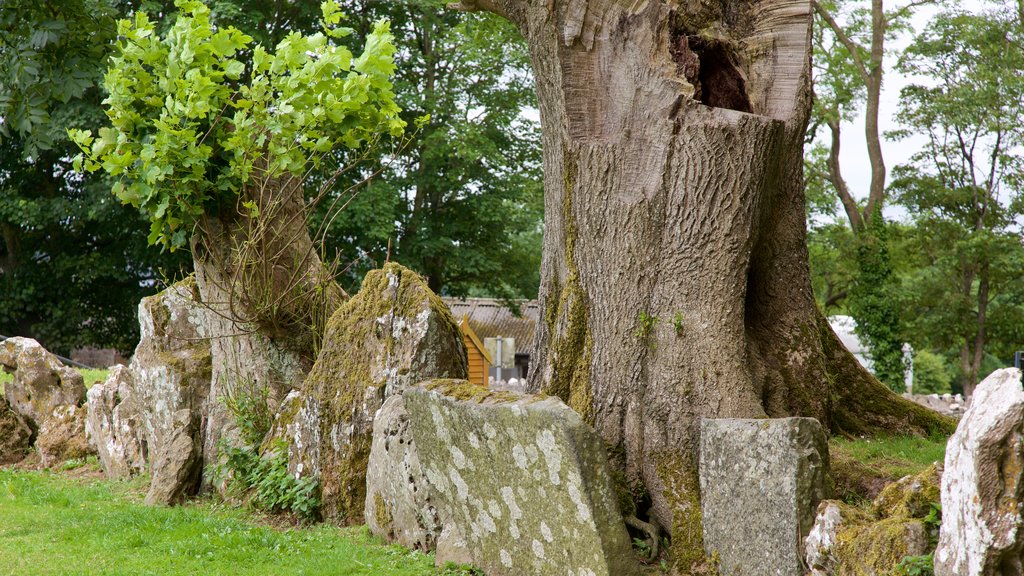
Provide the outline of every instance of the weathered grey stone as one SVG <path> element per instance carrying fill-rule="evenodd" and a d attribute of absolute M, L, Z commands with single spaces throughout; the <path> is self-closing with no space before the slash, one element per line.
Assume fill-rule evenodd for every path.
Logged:
<path fill-rule="evenodd" d="M 916 475 L 905 477 L 888 485 L 867 510 L 836 501 L 823 501 L 819 506 L 814 526 L 805 541 L 807 564 L 813 576 L 851 575 L 864 576 L 889 576 L 896 573 L 896 567 L 906 556 L 921 556 L 930 552 L 930 543 L 935 534 L 931 534 L 923 521 L 938 498 L 941 469 L 937 464 Z"/>
<path fill-rule="evenodd" d="M 337 523 L 363 522 L 366 497 L 366 469 L 371 446 L 373 417 L 388 396 L 397 394 L 423 380 L 438 377 L 465 377 L 468 372 L 465 348 L 460 329 L 444 304 L 415 273 L 397 264 L 392 263 L 367 274 L 360 292 L 341 307 L 329 321 L 320 353 L 299 394 L 290 395 L 283 403 L 271 435 L 263 447 L 282 438 L 288 443 L 289 472 L 320 478 L 322 513 L 327 520 Z"/>
<path fill-rule="evenodd" d="M 425 482 L 421 479 L 405 486 L 419 490 L 427 483 L 443 529 L 438 542 L 436 559 L 439 565 L 447 561 L 469 562 L 491 576 L 528 574 L 627 575 L 638 572 L 619 510 L 601 439 L 577 414 L 556 398 L 523 395 L 507 392 L 493 393 L 462 380 L 435 380 L 405 391 L 403 399 Z M 408 496 L 387 503 L 407 505 L 416 501 Z"/>
<path fill-rule="evenodd" d="M 49 417 L 44 420 L 35 442 L 41 464 L 45 467 L 51 467 L 71 459 L 83 458 L 95 452 L 87 442 L 85 431 L 86 410 L 84 406 L 63 405 L 55 408 Z"/>
<path fill-rule="evenodd" d="M 14 337 L 0 343 L 0 368 L 13 374 L 13 381 L 6 385 L 4 394 L 13 410 L 24 418 L 33 431 L 37 431 L 58 407 L 81 406 L 85 400 L 85 389 L 82 376 L 76 371 L 66 366 L 34 340 L 28 338 Z"/>
<path fill-rule="evenodd" d="M 368 526 L 372 532 L 408 548 L 432 551 L 437 545 L 442 528 L 437 510 L 433 504 L 431 491 L 421 466 L 410 426 L 410 421 L 401 394 L 388 397 L 374 419 L 372 444 L 367 467 L 365 517 Z"/>
<path fill-rule="evenodd" d="M 1018 576 L 1024 573 L 1024 443 L 1024 397 L 1020 369 L 1008 368 L 994 372 L 976 387 L 970 406 L 947 444 L 941 490 L 943 517 L 935 560 L 936 576 Z"/>
<path fill-rule="evenodd" d="M 819 422 L 810 418 L 784 418 L 780 419 L 706 419 L 701 422 L 700 458 L 699 469 L 705 550 L 710 557 L 718 556 L 722 574 L 750 575 L 802 575 L 803 542 L 814 522 L 817 504 L 826 496 L 825 480 L 828 470 L 828 452 L 827 437 Z"/>
<path fill-rule="evenodd" d="M 106 380 L 90 388 L 87 394 L 88 413 L 85 428 L 87 440 L 96 451 L 107 476 L 112 479 L 129 477 L 144 471 L 147 463 L 147 448 L 144 436 L 142 417 L 133 394 L 134 383 L 130 370 L 121 364 L 112 368 Z"/>
<path fill-rule="evenodd" d="M 11 464 L 21 461 L 28 452 L 31 446 L 32 431 L 23 418 L 12 409 L 4 397 L 0 395 L 0 466 Z"/>
<path fill-rule="evenodd" d="M 129 367 L 131 375 L 128 395 L 137 409 L 151 463 L 152 482 L 145 501 L 150 504 L 174 502 L 197 489 L 203 465 L 203 445 L 211 372 L 210 344 L 206 336 L 206 311 L 199 302 L 193 280 L 186 280 L 173 285 L 157 295 L 143 299 L 139 306 L 139 315 L 141 338 Z"/>

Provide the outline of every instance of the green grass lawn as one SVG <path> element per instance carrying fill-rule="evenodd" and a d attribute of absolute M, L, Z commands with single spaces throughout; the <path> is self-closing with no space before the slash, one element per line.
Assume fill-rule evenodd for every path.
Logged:
<path fill-rule="evenodd" d="M 895 479 L 918 473 L 937 461 L 943 462 L 947 438 L 924 438 L 904 436 L 883 438 L 872 438 L 849 440 L 835 437 L 830 443 L 830 451 L 846 455 L 869 467 L 874 469 L 885 475 Z"/>
<path fill-rule="evenodd" d="M 205 502 L 176 507 L 149 507 L 141 504 L 141 482 L 130 483 L 80 479 L 64 473 L 0 469 L 0 566 L 4 575 L 121 575 L 130 576 L 153 575 L 169 576 L 182 575 L 397 575 L 467 574 L 459 569 L 434 570 L 432 555 L 382 545 L 361 527 L 343 529 L 322 525 L 307 528 L 282 530 L 258 524 L 245 511 Z"/>

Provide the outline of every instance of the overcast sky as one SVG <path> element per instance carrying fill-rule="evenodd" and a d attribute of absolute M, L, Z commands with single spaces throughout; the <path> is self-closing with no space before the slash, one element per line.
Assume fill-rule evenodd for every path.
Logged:
<path fill-rule="evenodd" d="M 896 40 L 887 42 L 887 53 L 880 108 L 879 126 L 883 136 L 883 156 L 889 176 L 894 167 L 906 161 L 921 148 L 924 137 L 914 137 L 898 141 L 885 140 L 884 133 L 897 127 L 894 117 L 898 110 L 900 92 L 903 87 L 913 82 L 912 78 L 903 77 L 894 68 L 900 52 L 909 45 L 912 36 L 908 34 Z M 854 195 L 861 198 L 866 197 L 870 181 L 870 169 L 864 133 L 864 117 L 862 113 L 851 123 L 843 125 L 840 161 L 844 175 Z M 940 10 L 932 5 L 919 8 L 912 21 L 915 32 L 923 30 L 929 21 Z M 965 0 L 958 3 L 959 7 L 972 12 L 995 6 L 997 3 L 978 0 Z M 1012 9 L 1012 0 L 1002 0 L 1007 10 Z M 902 0 L 894 4 L 898 6 L 906 4 L 907 0 Z"/>

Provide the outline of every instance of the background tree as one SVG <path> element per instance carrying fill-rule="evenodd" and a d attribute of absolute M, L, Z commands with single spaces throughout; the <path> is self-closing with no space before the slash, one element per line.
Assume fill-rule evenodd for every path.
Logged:
<path fill-rule="evenodd" d="M 489 14 L 468 14 L 446 10 L 442 2 L 420 1 L 399 4 L 373 1 L 352 4 L 353 27 L 361 34 L 377 17 L 391 20 L 397 41 L 396 99 L 408 120 L 428 114 L 431 120 L 419 129 L 405 148 L 371 159 L 381 170 L 364 189 L 357 190 L 350 203 L 346 186 L 335 187 L 347 206 L 334 220 L 326 235 L 330 249 L 339 251 L 350 261 L 362 255 L 345 276 L 351 286 L 361 279 L 366 269 L 381 264 L 387 255 L 426 276 L 433 291 L 457 295 L 482 295 L 509 298 L 535 297 L 538 287 L 542 214 L 539 127 L 522 112 L 536 106 L 532 80 L 523 40 L 508 22 Z M 354 172 L 348 183 L 366 176 L 368 170 Z"/>
<path fill-rule="evenodd" d="M 899 119 L 904 127 L 895 135 L 926 134 L 929 140 L 907 165 L 897 168 L 898 201 L 909 209 L 916 225 L 915 251 L 919 256 L 909 281 L 913 295 L 912 333 L 937 350 L 956 349 L 963 392 L 970 394 L 982 375 L 983 363 L 993 340 L 991 318 L 1001 319 L 997 330 L 1009 330 L 1004 342 L 1020 342 L 1020 322 L 1024 317 L 1024 291 L 1019 288 L 1024 261 L 1019 222 L 1022 213 L 1024 122 L 1024 80 L 1015 72 L 1024 68 L 1021 20 L 1003 11 L 975 15 L 955 11 L 939 14 L 906 52 L 899 67 L 923 81 L 903 89 Z M 999 351 L 1008 357 L 1013 351 L 1005 349 Z"/>
<path fill-rule="evenodd" d="M 927 2 L 912 1 L 887 12 L 881 0 L 872 2 L 813 0 L 817 25 L 814 35 L 814 81 L 815 99 L 809 136 L 813 138 L 819 128 L 827 129 L 828 144 L 818 144 L 819 151 L 812 154 L 818 179 L 840 200 L 856 243 L 853 262 L 857 264 L 846 288 L 834 290 L 833 295 L 841 295 L 848 300 L 847 309 L 857 322 L 857 332 L 870 349 L 875 374 L 894 390 L 902 389 L 904 376 L 900 319 L 897 296 L 898 284 L 893 277 L 882 211 L 886 203 L 886 167 L 883 155 L 879 125 L 881 93 L 885 67 L 886 43 L 905 28 L 914 7 Z M 840 160 L 841 124 L 852 121 L 862 109 L 864 114 L 864 132 L 871 174 L 868 190 L 859 192 L 867 198 L 860 203 L 843 176 Z"/>
<path fill-rule="evenodd" d="M 81 345 L 111 346 L 127 352 L 136 344 L 138 331 L 134 303 L 154 290 L 164 277 L 173 277 L 191 265 L 187 258 L 147 249 L 145 223 L 134 208 L 123 206 L 109 194 L 111 182 L 103 177 L 83 176 L 72 172 L 70 158 L 75 153 L 63 130 L 69 124 L 96 128 L 103 119 L 99 85 L 106 67 L 106 58 L 115 34 L 115 17 L 125 6 L 109 0 L 70 0 L 58 3 L 12 0 L 0 4 L 0 146 L 0 334 L 30 336 L 57 352 L 66 354 Z"/>

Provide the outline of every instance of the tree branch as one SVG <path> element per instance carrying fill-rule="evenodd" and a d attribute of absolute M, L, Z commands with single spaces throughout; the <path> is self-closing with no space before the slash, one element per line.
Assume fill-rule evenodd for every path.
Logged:
<path fill-rule="evenodd" d="M 457 10 L 469 12 L 484 11 L 491 12 L 510 20 L 509 14 L 505 10 L 503 6 L 492 0 L 461 0 L 458 2 L 447 4 L 447 8 Z"/>
<path fill-rule="evenodd" d="M 851 227 L 855 234 L 860 232 L 863 227 L 863 220 L 856 201 L 850 192 L 847 184 L 842 176 L 839 159 L 841 141 L 840 134 L 840 126 L 838 120 L 830 120 L 827 122 L 831 135 L 831 144 L 828 158 L 826 163 L 828 170 L 828 178 L 835 188 L 850 221 Z"/>
<path fill-rule="evenodd" d="M 847 49 L 850 53 L 859 72 L 866 83 L 870 80 L 870 75 L 861 57 L 860 53 L 861 47 L 849 37 L 838 23 L 833 17 L 817 0 L 813 0 L 812 4 L 815 11 L 826 23 L 840 41 Z"/>

